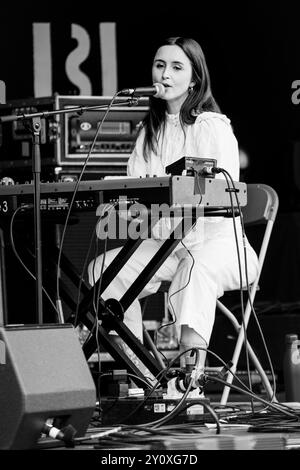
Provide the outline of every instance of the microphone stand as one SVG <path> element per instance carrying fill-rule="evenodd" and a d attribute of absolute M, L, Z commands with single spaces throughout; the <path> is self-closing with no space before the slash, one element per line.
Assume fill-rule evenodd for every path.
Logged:
<path fill-rule="evenodd" d="M 41 169 L 40 146 L 41 118 L 39 117 L 32 118 L 33 145 L 32 148 L 32 167 L 34 187 L 34 230 L 35 252 L 35 261 L 36 283 L 36 313 L 38 317 L 38 324 L 43 324 L 43 310 L 42 287 L 42 262 L 41 239 L 41 224 L 40 201 L 40 181 Z"/>
<path fill-rule="evenodd" d="M 34 190 L 34 233 L 35 255 L 36 292 L 35 298 L 36 306 L 36 312 L 38 324 L 43 325 L 43 310 L 42 287 L 42 265 L 41 222 L 40 199 L 40 181 L 41 169 L 40 146 L 40 135 L 42 126 L 41 119 L 54 115 L 76 112 L 80 115 L 87 110 L 107 109 L 109 105 L 96 105 L 94 106 L 81 106 L 65 109 L 65 108 L 52 111 L 47 111 L 28 114 L 14 115 L 9 115 L 0 117 L 0 123 L 31 119 L 31 131 L 33 135 L 32 156 L 32 167 Z M 131 106 L 138 102 L 138 98 L 134 97 L 114 103 L 111 106 L 119 106 L 123 104 Z"/>

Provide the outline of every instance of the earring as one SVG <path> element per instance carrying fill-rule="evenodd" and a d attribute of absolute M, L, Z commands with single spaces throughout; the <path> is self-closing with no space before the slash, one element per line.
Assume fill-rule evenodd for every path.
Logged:
<path fill-rule="evenodd" d="M 193 86 L 190 86 L 188 89 L 189 94 L 191 94 L 193 91 Z"/>

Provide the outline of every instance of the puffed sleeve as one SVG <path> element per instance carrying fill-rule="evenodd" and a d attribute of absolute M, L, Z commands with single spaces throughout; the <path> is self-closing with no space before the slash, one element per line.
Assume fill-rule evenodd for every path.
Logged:
<path fill-rule="evenodd" d="M 195 138 L 197 149 L 197 153 L 200 158 L 212 158 L 217 160 L 217 166 L 226 170 L 232 177 L 234 181 L 239 181 L 239 155 L 238 144 L 230 123 L 230 120 L 224 115 L 216 113 L 204 113 L 197 117 L 194 128 L 195 134 Z M 215 177 L 224 178 L 224 177 L 221 173 Z"/>
<path fill-rule="evenodd" d="M 142 129 L 137 138 L 134 149 L 132 153 L 129 158 L 127 165 L 127 175 L 135 177 L 145 177 L 147 173 L 147 165 L 143 155 L 143 144 L 145 133 L 144 129 Z"/>

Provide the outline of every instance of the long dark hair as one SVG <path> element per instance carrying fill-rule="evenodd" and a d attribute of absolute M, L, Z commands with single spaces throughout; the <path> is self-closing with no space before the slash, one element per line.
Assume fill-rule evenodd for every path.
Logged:
<path fill-rule="evenodd" d="M 221 112 L 219 107 L 212 94 L 210 78 L 204 54 L 200 45 L 194 39 L 179 37 L 172 37 L 165 40 L 159 47 L 166 45 L 176 45 L 180 47 L 189 59 L 192 67 L 192 79 L 195 83 L 192 90 L 188 95 L 181 108 L 179 114 L 181 126 L 184 130 L 184 125 L 190 125 L 194 123 L 197 115 L 205 111 Z M 143 121 L 143 127 L 145 131 L 145 138 L 143 146 L 143 153 L 146 161 L 151 151 L 156 152 L 158 141 L 158 132 L 165 123 L 166 103 L 164 100 L 151 97 L 149 100 L 149 111 Z"/>

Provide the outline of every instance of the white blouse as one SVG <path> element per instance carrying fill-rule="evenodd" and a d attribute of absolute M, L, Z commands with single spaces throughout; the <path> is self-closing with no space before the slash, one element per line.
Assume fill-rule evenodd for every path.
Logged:
<path fill-rule="evenodd" d="M 194 124 L 185 126 L 185 135 L 180 124 L 179 114 L 166 114 L 166 122 L 164 136 L 159 135 L 157 155 L 152 152 L 146 162 L 143 155 L 144 128 L 142 129 L 137 139 L 134 150 L 128 161 L 127 172 L 128 176 L 139 177 L 166 176 L 165 167 L 185 156 L 197 158 L 212 158 L 217 160 L 217 166 L 224 169 L 230 174 L 234 181 L 239 181 L 239 157 L 238 144 L 231 127 L 230 121 L 225 115 L 214 112 L 204 112 L 196 118 Z M 196 249 L 200 239 L 203 241 L 203 235 L 205 232 L 205 238 L 209 239 L 216 236 L 233 236 L 232 220 L 221 217 L 205 217 L 199 218 L 195 228 L 185 238 L 185 244 Z M 155 225 L 153 232 L 154 238 L 163 239 L 169 235 L 169 221 L 165 219 L 162 223 Z M 224 178 L 224 174 L 218 173 L 215 178 Z"/>
<path fill-rule="evenodd" d="M 145 161 L 143 154 L 143 144 L 145 133 L 143 128 L 139 135 L 133 152 L 129 159 L 127 171 L 129 176 L 141 177 L 152 176 L 166 176 L 165 167 L 178 160 L 184 156 L 188 157 L 207 158 L 213 158 L 217 160 L 217 166 L 223 168 L 229 172 L 235 182 L 239 180 L 239 159 L 238 144 L 231 127 L 230 120 L 223 114 L 212 112 L 202 112 L 196 119 L 194 124 L 185 127 L 185 136 L 180 123 L 179 118 L 179 114 L 167 114 L 164 136 L 160 135 L 158 145 L 158 150 L 157 154 L 151 153 L 148 161 Z M 216 177 L 225 178 L 221 173 Z"/>

